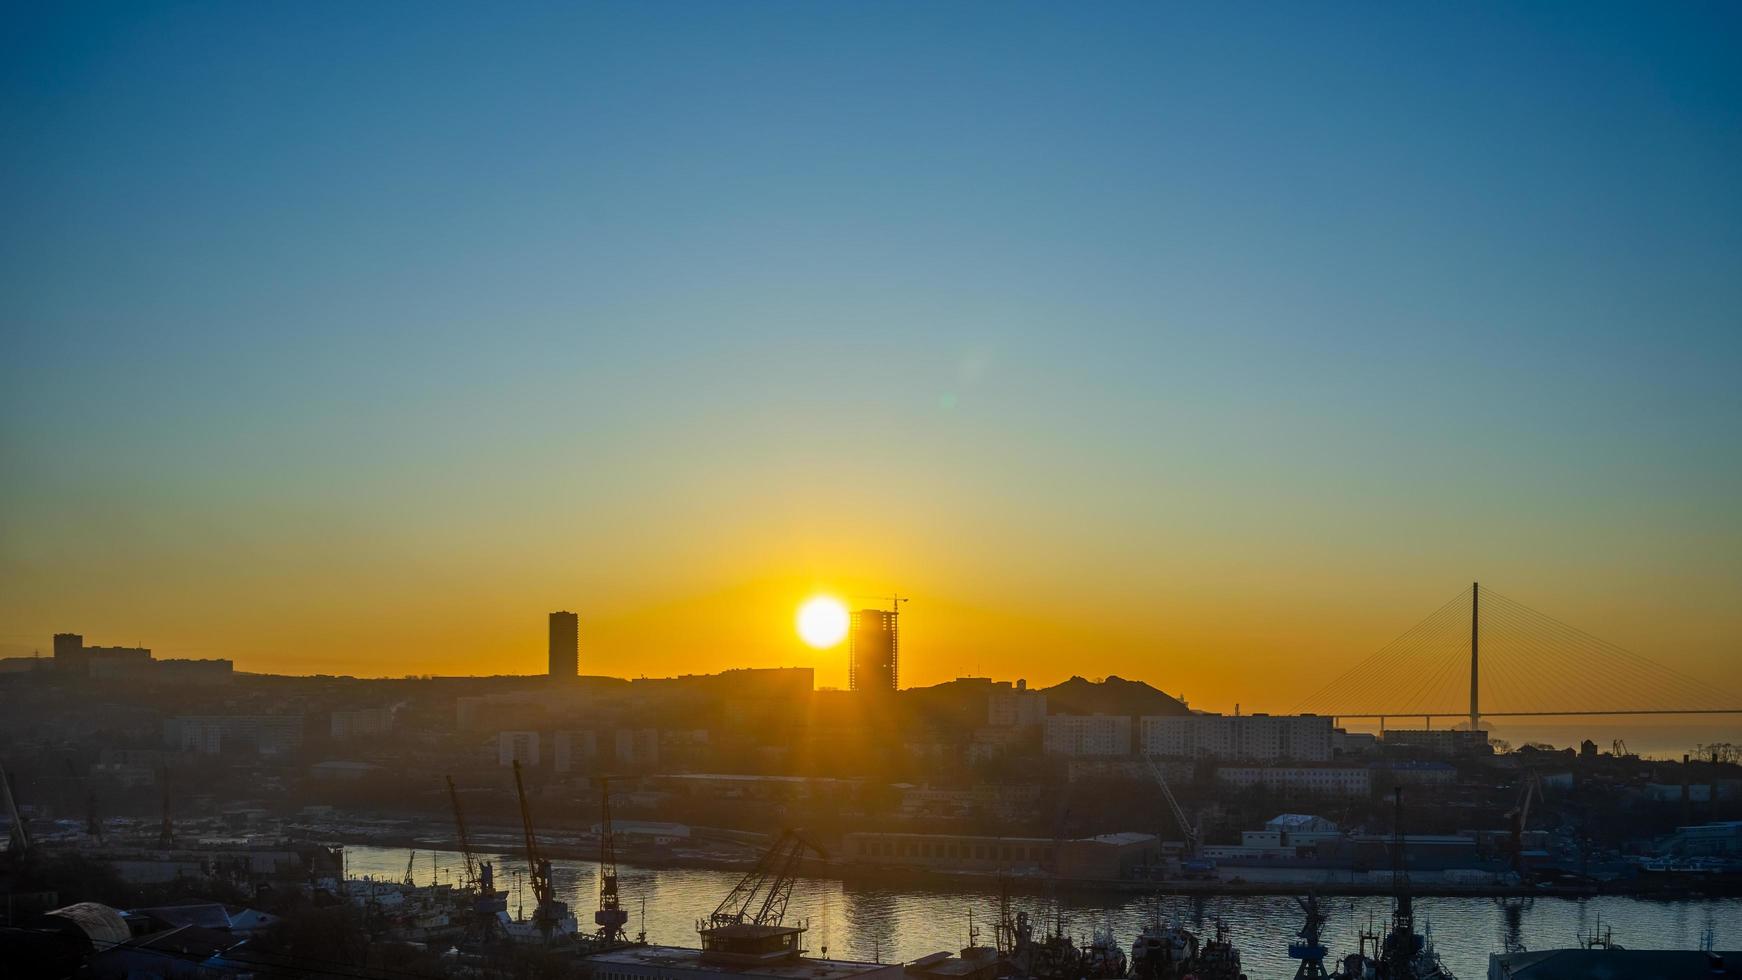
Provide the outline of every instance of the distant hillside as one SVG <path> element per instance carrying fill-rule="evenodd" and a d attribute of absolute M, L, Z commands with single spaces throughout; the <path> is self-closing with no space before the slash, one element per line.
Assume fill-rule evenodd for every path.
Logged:
<path fill-rule="evenodd" d="M 1067 681 L 1041 691 L 1047 698 L 1048 714 L 1167 715 L 1183 715 L 1191 713 L 1184 704 L 1145 683 L 1112 676 L 1097 684 L 1077 675 Z"/>

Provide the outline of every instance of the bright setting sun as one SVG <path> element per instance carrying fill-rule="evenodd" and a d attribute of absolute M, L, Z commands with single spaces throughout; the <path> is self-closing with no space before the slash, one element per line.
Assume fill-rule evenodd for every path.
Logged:
<path fill-rule="evenodd" d="M 845 637 L 849 623 L 849 614 L 844 604 L 835 598 L 824 596 L 817 596 L 805 602 L 799 609 L 796 622 L 797 631 L 802 640 L 811 647 L 819 649 L 829 648 L 837 644 Z"/>

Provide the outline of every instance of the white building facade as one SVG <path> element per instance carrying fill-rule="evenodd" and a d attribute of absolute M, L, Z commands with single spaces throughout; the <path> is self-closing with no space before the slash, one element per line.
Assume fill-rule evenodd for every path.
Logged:
<path fill-rule="evenodd" d="M 1146 716 L 1141 719 L 1141 747 L 1145 755 L 1181 758 L 1203 758 L 1251 762 L 1327 762 L 1333 757 L 1333 723 L 1329 716 L 1305 715 L 1244 715 L 1196 714 L 1180 716 Z"/>
<path fill-rule="evenodd" d="M 1223 766 L 1217 769 L 1216 779 L 1219 784 L 1238 789 L 1261 787 L 1272 791 L 1314 796 L 1357 798 L 1371 795 L 1372 781 L 1371 770 L 1365 767 L 1324 766 Z"/>
<path fill-rule="evenodd" d="M 1043 746 L 1046 755 L 1073 758 L 1083 758 L 1125 756 L 1132 752 L 1132 721 L 1129 716 L 1115 715 L 1061 715 L 1046 716 Z"/>

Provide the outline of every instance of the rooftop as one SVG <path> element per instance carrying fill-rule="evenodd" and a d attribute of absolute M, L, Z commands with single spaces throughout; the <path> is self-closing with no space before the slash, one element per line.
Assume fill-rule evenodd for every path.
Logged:
<path fill-rule="evenodd" d="M 712 958 L 705 959 L 701 949 L 661 946 L 638 946 L 622 948 L 588 957 L 589 962 L 595 965 L 619 964 L 669 970 L 754 977 L 776 977 L 788 980 L 846 980 L 887 971 L 900 971 L 902 965 L 808 958 L 748 963 L 723 962 Z"/>

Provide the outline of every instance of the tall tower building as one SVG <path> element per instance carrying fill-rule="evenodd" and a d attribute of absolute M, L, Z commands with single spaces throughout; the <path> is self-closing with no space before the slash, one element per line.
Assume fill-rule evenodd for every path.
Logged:
<path fill-rule="evenodd" d="M 849 684 L 852 691 L 888 693 L 897 690 L 898 670 L 898 614 L 892 610 L 864 609 L 852 613 L 849 637 Z"/>
<path fill-rule="evenodd" d="M 548 674 L 553 677 L 575 678 L 578 674 L 578 616 L 568 610 L 549 613 Z"/>

